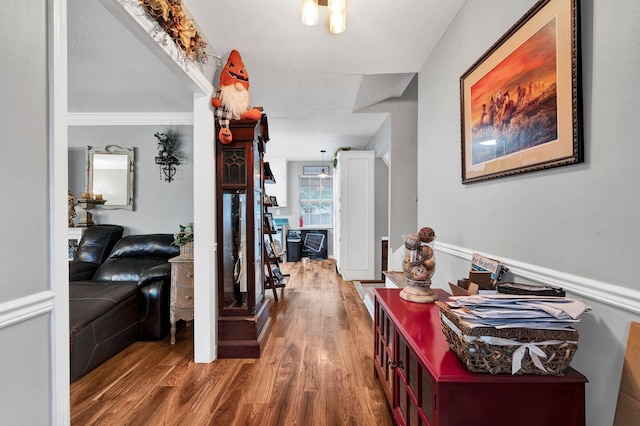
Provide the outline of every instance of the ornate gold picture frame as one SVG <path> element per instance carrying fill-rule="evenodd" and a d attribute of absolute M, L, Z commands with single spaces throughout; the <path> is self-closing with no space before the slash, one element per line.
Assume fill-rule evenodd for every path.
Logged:
<path fill-rule="evenodd" d="M 579 0 L 540 0 L 475 63 L 461 77 L 462 184 L 583 162 L 581 123 Z"/>

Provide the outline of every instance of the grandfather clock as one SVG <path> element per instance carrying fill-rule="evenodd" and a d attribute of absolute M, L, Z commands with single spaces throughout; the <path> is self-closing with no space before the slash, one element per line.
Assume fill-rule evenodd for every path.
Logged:
<path fill-rule="evenodd" d="M 216 119 L 217 197 L 218 327 L 218 357 L 223 358 L 258 358 L 267 339 L 271 323 L 267 300 L 264 293 L 263 224 L 263 194 L 262 190 L 263 168 L 263 156 L 268 136 L 267 119 L 264 113 L 260 121 L 246 120 L 232 120 L 230 126 L 234 141 L 225 145 L 218 140 L 219 124 Z"/>

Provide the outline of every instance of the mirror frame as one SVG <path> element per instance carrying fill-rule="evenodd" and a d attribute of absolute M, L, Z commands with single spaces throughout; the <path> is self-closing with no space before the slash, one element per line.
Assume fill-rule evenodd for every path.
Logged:
<path fill-rule="evenodd" d="M 134 190 L 134 161 L 135 159 L 134 148 L 121 147 L 117 145 L 108 145 L 102 148 L 87 146 L 86 153 L 85 186 L 85 192 L 93 195 L 93 167 L 94 163 L 93 158 L 94 154 L 126 155 L 128 164 L 127 175 L 127 195 L 126 199 L 128 200 L 126 205 L 114 205 L 104 204 L 100 207 L 104 209 L 119 209 L 134 210 L 134 204 L 133 200 Z"/>

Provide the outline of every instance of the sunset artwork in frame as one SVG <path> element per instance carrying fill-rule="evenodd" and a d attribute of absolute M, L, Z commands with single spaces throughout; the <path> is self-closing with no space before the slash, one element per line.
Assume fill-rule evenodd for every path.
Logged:
<path fill-rule="evenodd" d="M 463 184 L 583 162 L 581 124 L 579 11 L 578 0 L 540 0 L 474 64 L 461 76 L 462 180 Z"/>

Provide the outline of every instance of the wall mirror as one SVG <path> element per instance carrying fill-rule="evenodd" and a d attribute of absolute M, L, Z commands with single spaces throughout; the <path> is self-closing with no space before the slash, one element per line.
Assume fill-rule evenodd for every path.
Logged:
<path fill-rule="evenodd" d="M 85 192 L 94 196 L 99 193 L 105 201 L 102 208 L 109 209 L 124 209 L 133 210 L 134 176 L 134 148 L 125 148 L 115 145 L 109 145 L 102 148 L 87 146 L 86 153 Z"/>

